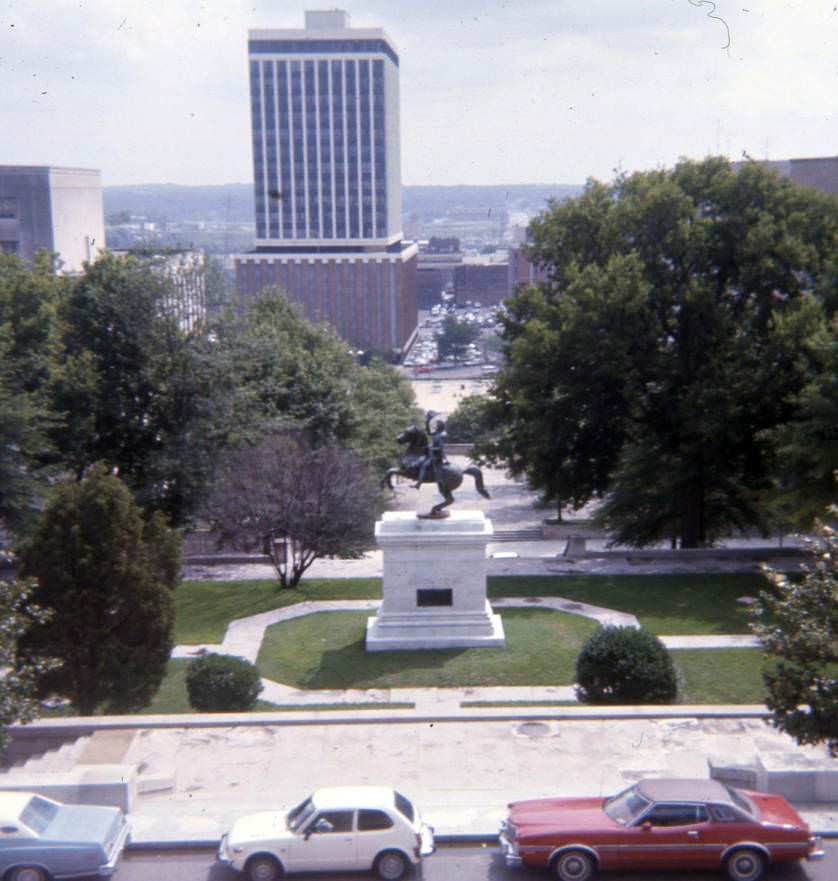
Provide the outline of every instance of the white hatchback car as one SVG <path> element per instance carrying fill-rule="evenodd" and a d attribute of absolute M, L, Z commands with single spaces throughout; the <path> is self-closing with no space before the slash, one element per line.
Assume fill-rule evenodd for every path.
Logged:
<path fill-rule="evenodd" d="M 386 881 L 397 881 L 409 867 L 434 851 L 433 830 L 424 823 L 409 800 L 391 788 L 363 786 L 326 788 L 317 791 L 290 811 L 261 812 L 240 817 L 221 841 L 217 856 L 220 861 L 248 874 L 250 881 L 275 881 L 285 872 L 373 870 Z"/>

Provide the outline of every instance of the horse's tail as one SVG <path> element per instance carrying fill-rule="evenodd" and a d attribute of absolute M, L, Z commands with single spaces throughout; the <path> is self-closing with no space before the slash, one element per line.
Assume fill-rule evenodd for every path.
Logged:
<path fill-rule="evenodd" d="M 485 489 L 482 472 L 479 467 L 472 465 L 464 469 L 463 473 L 471 476 L 474 478 L 477 491 L 483 496 L 488 499 L 490 498 L 489 492 Z"/>

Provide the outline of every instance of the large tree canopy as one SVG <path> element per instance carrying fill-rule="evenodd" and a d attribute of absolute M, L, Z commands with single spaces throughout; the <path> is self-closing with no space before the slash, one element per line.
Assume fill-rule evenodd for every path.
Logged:
<path fill-rule="evenodd" d="M 146 706 L 162 681 L 173 642 L 174 607 L 171 593 L 179 578 L 179 540 L 157 517 L 144 521 L 127 487 L 99 466 L 92 468 L 81 482 L 67 481 L 57 488 L 22 555 L 22 577 L 37 579 L 32 601 L 55 612 L 48 620 L 33 625 L 20 640 L 22 658 L 50 654 L 63 661 L 60 668 L 38 676 L 41 694 L 57 693 L 68 698 L 79 713 L 90 716 L 100 705 L 110 712 L 132 711 Z"/>
<path fill-rule="evenodd" d="M 229 387 L 221 379 L 221 365 L 214 360 L 210 342 L 200 333 L 187 334 L 163 308 L 168 282 L 152 263 L 107 254 L 75 280 L 58 308 L 56 365 L 49 382 L 50 404 L 57 415 L 49 433 L 65 465 L 80 477 L 92 463 L 103 462 L 122 477 L 146 511 L 162 510 L 173 523 L 183 522 L 195 506 L 212 471 L 212 458 L 227 436 L 231 417 L 222 393 Z"/>
<path fill-rule="evenodd" d="M 591 181 L 580 198 L 552 203 L 530 226 L 530 255 L 549 281 L 521 291 L 509 303 L 502 334 L 507 362 L 495 381 L 489 413 L 499 433 L 481 449 L 487 457 L 507 461 L 513 473 L 526 473 L 532 485 L 559 506 L 578 506 L 597 497 L 617 540 L 641 546 L 665 539 L 693 548 L 734 527 L 765 526 L 765 495 L 783 473 L 771 432 L 801 415 L 799 395 L 806 383 L 816 382 L 800 359 L 801 348 L 817 333 L 835 333 L 827 321 L 838 300 L 838 198 L 795 184 L 752 162 L 735 171 L 725 159 L 708 159 L 700 163 L 684 161 L 673 169 L 622 176 L 609 185 Z"/>
<path fill-rule="evenodd" d="M 265 290 L 238 319 L 228 317 L 217 325 L 217 357 L 229 366 L 229 375 L 234 386 L 236 412 L 242 435 L 252 440 L 266 429 L 280 425 L 301 430 L 311 447 L 334 442 L 357 450 L 370 465 L 383 470 L 400 454 L 395 435 L 417 418 L 413 393 L 408 381 L 393 367 L 375 358 L 366 367 L 359 364 L 347 344 L 328 326 L 311 324 L 278 290 Z"/>
<path fill-rule="evenodd" d="M 44 252 L 30 265 L 14 255 L 0 255 L 0 547 L 4 544 L 3 532 L 22 533 L 33 524 L 46 491 L 47 464 L 52 452 L 47 437 L 50 420 L 44 385 L 52 367 L 55 347 L 52 338 L 54 313 L 63 284 L 54 274 L 51 255 Z"/>

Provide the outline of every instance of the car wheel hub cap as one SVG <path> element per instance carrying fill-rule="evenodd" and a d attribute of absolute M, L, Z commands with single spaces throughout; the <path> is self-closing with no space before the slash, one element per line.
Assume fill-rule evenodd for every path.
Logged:
<path fill-rule="evenodd" d="M 564 865 L 565 871 L 568 877 L 573 878 L 579 877 L 583 874 L 585 866 L 583 861 L 577 857 L 573 857 L 566 861 Z"/>
<path fill-rule="evenodd" d="M 398 877 L 401 873 L 402 867 L 402 863 L 400 859 L 393 856 L 383 858 L 381 866 L 382 874 L 388 878 Z"/>

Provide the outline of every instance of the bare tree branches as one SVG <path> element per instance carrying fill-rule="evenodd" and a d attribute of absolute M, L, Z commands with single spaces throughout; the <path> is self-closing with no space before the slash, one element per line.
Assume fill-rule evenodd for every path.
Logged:
<path fill-rule="evenodd" d="M 245 551 L 261 550 L 269 555 L 277 571 L 282 588 L 292 588 L 315 559 L 324 556 L 358 556 L 372 543 L 374 521 L 382 509 L 382 500 L 375 482 L 358 454 L 335 444 L 311 447 L 299 430 L 288 430 L 268 435 L 256 445 L 243 448 L 229 459 L 217 484 L 207 511 L 220 542 L 232 544 Z"/>

